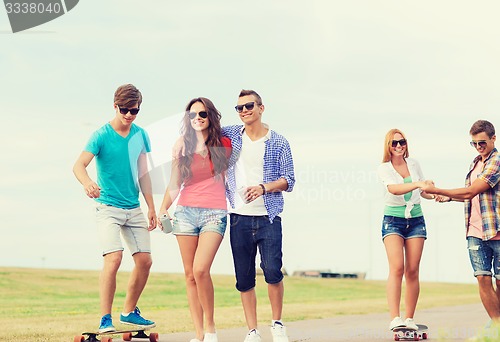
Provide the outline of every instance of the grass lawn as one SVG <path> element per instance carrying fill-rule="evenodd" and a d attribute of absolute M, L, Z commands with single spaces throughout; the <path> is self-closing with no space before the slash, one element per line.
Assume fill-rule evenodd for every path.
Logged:
<path fill-rule="evenodd" d="M 45 269 L 0 268 L 0 328 L 2 341 L 72 341 L 73 337 L 83 331 L 96 331 L 99 321 L 98 271 L 53 270 Z M 285 277 L 285 290 L 284 321 L 291 321 L 331 317 L 338 315 L 359 314 L 387 311 L 385 288 L 385 281 L 371 281 L 351 279 L 326 279 L 291 277 Z M 140 308 L 145 317 L 156 322 L 155 331 L 161 334 L 192 330 L 192 325 L 187 304 L 183 274 L 152 273 L 139 303 Z M 216 322 L 219 329 L 244 326 L 245 322 L 238 292 L 234 289 L 234 277 L 225 275 L 213 275 L 215 294 L 215 304 Z M 479 299 L 476 284 L 422 283 L 418 309 L 459 304 L 478 303 Z M 260 322 L 267 322 L 271 319 L 266 285 L 262 277 L 258 277 L 256 290 L 258 298 L 258 316 Z M 119 326 L 119 314 L 122 308 L 129 272 L 119 272 L 113 314 L 115 326 Z"/>

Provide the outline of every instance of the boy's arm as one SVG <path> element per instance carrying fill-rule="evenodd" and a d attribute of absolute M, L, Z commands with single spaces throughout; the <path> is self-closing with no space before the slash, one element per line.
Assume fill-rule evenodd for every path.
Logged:
<path fill-rule="evenodd" d="M 100 188 L 89 176 L 86 168 L 90 163 L 94 157 L 94 154 L 86 151 L 83 151 L 75 163 L 73 167 L 73 172 L 77 179 L 83 186 L 84 190 L 88 197 L 93 198 L 98 198 L 100 195 Z"/>
<path fill-rule="evenodd" d="M 464 188 L 450 189 L 444 189 L 436 188 L 431 182 L 426 182 L 425 186 L 422 189 L 426 192 L 431 194 L 435 194 L 445 196 L 457 201 L 470 200 L 478 194 L 490 189 L 490 185 L 482 179 L 478 178 L 469 186 Z"/>
<path fill-rule="evenodd" d="M 280 178 L 273 182 L 269 183 L 270 192 L 281 191 L 285 191 L 290 192 L 293 190 L 295 183 L 295 177 L 294 166 L 291 148 L 289 144 L 285 139 L 279 158 L 278 163 L 279 170 L 278 170 Z M 266 191 L 267 189 L 267 183 L 266 185 Z"/>
<path fill-rule="evenodd" d="M 285 191 L 289 188 L 289 184 L 286 178 L 282 177 L 278 179 L 278 180 L 263 184 L 264 188 L 266 193 L 271 192 L 280 192 Z"/>
<path fill-rule="evenodd" d="M 152 192 L 152 185 L 149 173 L 148 171 L 146 153 L 141 153 L 138 160 L 139 183 L 141 191 L 148 207 L 148 220 L 149 226 L 148 230 L 152 230 L 156 228 L 157 224 L 157 220 Z"/>
<path fill-rule="evenodd" d="M 262 196 L 266 193 L 279 192 L 285 191 L 292 192 L 295 182 L 294 168 L 290 145 L 286 142 L 280 155 L 278 163 L 280 177 L 277 180 L 266 183 L 259 184 L 255 186 L 247 187 L 245 192 L 246 200 L 249 201 L 255 200 L 257 197 Z"/>

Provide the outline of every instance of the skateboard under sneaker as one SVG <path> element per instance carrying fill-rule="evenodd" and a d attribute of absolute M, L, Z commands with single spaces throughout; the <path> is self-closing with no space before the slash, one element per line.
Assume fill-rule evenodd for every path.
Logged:
<path fill-rule="evenodd" d="M 130 341 L 133 339 L 149 339 L 150 342 L 157 342 L 159 338 L 158 333 L 152 332 L 148 334 L 146 333 L 146 329 L 142 328 L 138 328 L 136 329 L 118 330 L 101 333 L 99 332 L 84 332 L 80 335 L 74 336 L 74 342 L 112 342 L 112 337 L 109 335 L 115 335 L 122 334 L 122 339 L 125 341 Z M 100 339 L 97 338 L 100 337 Z"/>
<path fill-rule="evenodd" d="M 416 330 L 410 329 L 406 327 L 397 327 L 393 329 L 392 330 L 394 334 L 394 340 L 397 341 L 419 341 L 420 339 L 424 339 L 424 340 L 428 338 L 428 326 L 420 324 L 417 324 L 418 330 Z"/>

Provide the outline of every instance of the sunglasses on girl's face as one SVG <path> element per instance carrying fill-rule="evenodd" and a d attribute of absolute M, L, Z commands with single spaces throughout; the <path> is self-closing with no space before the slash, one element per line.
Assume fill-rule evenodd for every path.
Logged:
<path fill-rule="evenodd" d="M 478 147 L 485 148 L 487 146 L 487 142 L 484 140 L 480 140 L 482 141 L 471 141 L 470 144 L 472 147 L 477 148 L 478 144 L 480 146 Z"/>
<path fill-rule="evenodd" d="M 392 140 L 392 147 L 397 147 L 398 143 L 401 146 L 406 146 L 407 144 L 407 143 L 406 139 L 403 139 L 399 140 Z"/>
<path fill-rule="evenodd" d="M 119 112 L 123 115 L 125 115 L 129 113 L 129 111 L 131 115 L 137 115 L 140 110 L 140 108 L 130 108 L 121 107 L 117 106 L 119 110 Z"/>
<path fill-rule="evenodd" d="M 242 105 L 239 105 L 235 106 L 235 108 L 238 113 L 241 113 L 243 111 L 243 107 L 244 107 L 248 110 L 252 110 L 254 108 L 255 102 L 249 102 Z"/>
<path fill-rule="evenodd" d="M 192 120 L 198 115 L 202 118 L 204 119 L 208 117 L 208 113 L 204 111 L 200 111 L 199 113 L 193 112 L 189 112 L 188 115 L 190 120 Z"/>

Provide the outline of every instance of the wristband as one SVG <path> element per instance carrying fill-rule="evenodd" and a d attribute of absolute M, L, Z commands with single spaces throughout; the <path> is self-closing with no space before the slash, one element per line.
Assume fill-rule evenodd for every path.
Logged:
<path fill-rule="evenodd" d="M 262 189 L 263 193 L 262 195 L 264 195 L 266 192 L 265 186 L 263 184 L 259 184 L 259 185 Z"/>

